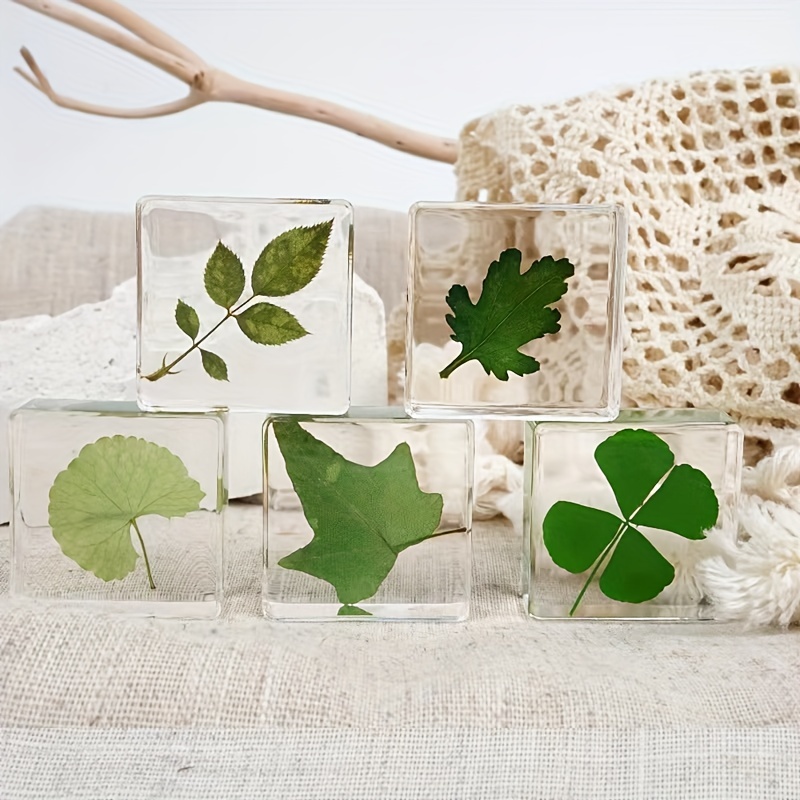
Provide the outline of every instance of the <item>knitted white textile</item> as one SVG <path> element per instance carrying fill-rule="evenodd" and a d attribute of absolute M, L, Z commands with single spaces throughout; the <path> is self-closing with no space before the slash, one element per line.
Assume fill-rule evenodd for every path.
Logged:
<path fill-rule="evenodd" d="M 779 428 L 800 421 L 800 72 L 789 68 L 769 71 L 709 72 L 674 81 L 652 81 L 627 91 L 596 93 L 544 108 L 517 106 L 485 116 L 464 128 L 457 171 L 460 199 L 472 200 L 576 203 L 619 202 L 627 208 L 630 223 L 623 392 L 627 405 L 717 407 L 737 415 L 750 433 L 763 430 L 770 439 L 780 438 Z M 569 252 L 577 243 L 559 243 Z"/>

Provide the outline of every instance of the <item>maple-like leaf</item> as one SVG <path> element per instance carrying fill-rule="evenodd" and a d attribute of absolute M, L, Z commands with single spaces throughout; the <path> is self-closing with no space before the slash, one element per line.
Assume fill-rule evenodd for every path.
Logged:
<path fill-rule="evenodd" d="M 374 595 L 391 570 L 400 552 L 431 537 L 440 523 L 443 506 L 442 494 L 424 492 L 419 488 L 414 461 L 408 444 L 401 442 L 383 461 L 372 467 L 352 462 L 315 437 L 294 420 L 275 420 L 273 427 L 289 476 L 314 536 L 309 544 L 281 559 L 278 565 L 317 577 L 331 584 L 344 605 L 340 615 L 369 614 L 353 605 Z"/>
<path fill-rule="evenodd" d="M 561 298 L 567 290 L 566 280 L 574 274 L 574 266 L 565 258 L 557 260 L 546 256 L 534 262 L 525 273 L 520 272 L 522 254 L 517 248 L 506 249 L 490 266 L 478 302 L 473 304 L 466 286 L 454 284 L 445 300 L 453 312 L 445 318 L 453 332 L 450 338 L 462 344 L 462 352 L 440 372 L 440 378 L 447 378 L 455 369 L 472 360 L 478 360 L 486 372 L 506 382 L 509 371 L 521 376 L 537 372 L 541 366 L 534 357 L 519 352 L 519 348 L 539 337 L 560 331 L 560 311 L 547 307 Z"/>

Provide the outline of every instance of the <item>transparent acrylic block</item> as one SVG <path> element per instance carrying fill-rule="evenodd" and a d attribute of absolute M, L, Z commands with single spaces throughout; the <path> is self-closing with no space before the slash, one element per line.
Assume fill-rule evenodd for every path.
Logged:
<path fill-rule="evenodd" d="M 620 398 L 621 322 L 626 254 L 626 223 L 623 208 L 615 205 L 552 205 L 453 203 L 417 203 L 410 211 L 409 301 L 406 334 L 405 408 L 412 415 L 443 417 L 482 415 L 544 419 L 612 419 L 618 414 Z"/>
<path fill-rule="evenodd" d="M 222 597 L 223 512 L 226 501 L 224 470 L 224 415 L 219 413 L 193 414 L 151 414 L 140 411 L 133 403 L 38 400 L 13 412 L 11 423 L 13 513 L 11 583 L 12 596 L 72 603 L 93 601 L 99 608 L 145 616 L 210 619 L 219 613 Z"/>
<path fill-rule="evenodd" d="M 471 584 L 471 523 L 473 480 L 473 427 L 469 421 L 429 422 L 409 419 L 395 409 L 360 409 L 343 418 L 274 417 L 265 424 L 265 561 L 263 605 L 266 616 L 284 620 L 464 620 L 468 615 Z"/>
<path fill-rule="evenodd" d="M 139 326 L 137 386 L 139 405 L 146 410 L 193 411 L 221 409 L 295 413 L 342 414 L 349 408 L 352 275 L 352 207 L 342 200 L 274 200 L 168 197 L 146 197 L 137 204 L 137 235 L 139 266 Z"/>
<path fill-rule="evenodd" d="M 529 613 L 536 618 L 592 618 L 692 620 L 713 618 L 713 608 L 703 591 L 698 565 L 717 553 L 721 541 L 735 541 L 737 534 L 737 508 L 742 462 L 742 431 L 729 417 L 715 410 L 627 410 L 611 423 L 538 422 L 526 424 L 524 496 L 524 591 Z"/>

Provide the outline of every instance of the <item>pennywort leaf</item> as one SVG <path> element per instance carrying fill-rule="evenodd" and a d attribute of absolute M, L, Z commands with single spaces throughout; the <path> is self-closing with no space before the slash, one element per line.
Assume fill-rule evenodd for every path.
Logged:
<path fill-rule="evenodd" d="M 400 552 L 431 537 L 440 523 L 443 506 L 442 494 L 422 492 L 418 483 L 415 464 L 409 446 L 401 442 L 379 465 L 367 466 L 352 462 L 315 437 L 294 420 L 278 420 L 273 423 L 275 435 L 286 465 L 287 471 L 315 537 L 309 544 L 279 560 L 279 566 L 308 574 L 332 584 L 342 605 L 340 615 L 362 615 L 367 613 L 353 605 L 374 595 L 391 570 Z"/>
<path fill-rule="evenodd" d="M 268 243 L 255 262 L 251 280 L 253 293 L 257 295 L 273 297 L 290 295 L 305 287 L 319 273 L 332 230 L 333 220 L 329 220 L 313 226 L 293 228 L 279 235 Z"/>
<path fill-rule="evenodd" d="M 200 324 L 198 315 L 194 308 L 179 299 L 176 306 L 175 315 L 176 322 L 180 330 L 188 336 L 193 342 L 197 337 L 199 330 Z"/>
<path fill-rule="evenodd" d="M 204 283 L 208 296 L 218 305 L 229 310 L 240 298 L 245 286 L 245 276 L 242 264 L 238 256 L 220 241 L 206 264 L 204 276 Z"/>
<path fill-rule="evenodd" d="M 101 438 L 83 447 L 77 457 L 57 475 L 49 493 L 49 523 L 54 537 L 66 556 L 104 581 L 123 579 L 135 569 L 138 554 L 132 543 L 132 535 L 137 535 L 144 558 L 151 588 L 155 588 L 139 520 L 151 515 L 169 518 L 184 516 L 199 509 L 204 495 L 197 481 L 191 478 L 181 459 L 166 448 L 141 438 L 114 436 Z"/>
<path fill-rule="evenodd" d="M 263 301 L 254 305 L 235 316 L 240 329 L 251 341 L 264 345 L 278 345 L 301 338 L 309 334 L 291 313 L 280 307 Z"/>
<path fill-rule="evenodd" d="M 228 381 L 228 372 L 226 363 L 221 357 L 214 353 L 200 348 L 203 368 L 210 377 L 216 380 L 224 381 Z"/>
<path fill-rule="evenodd" d="M 674 568 L 640 530 L 640 526 L 669 531 L 688 539 L 704 539 L 706 531 L 715 525 L 719 514 L 719 504 L 710 481 L 703 472 L 687 464 L 674 465 L 674 455 L 666 442 L 650 431 L 626 428 L 603 440 L 595 450 L 595 460 L 608 481 L 623 516 L 570 502 L 557 501 L 548 511 L 543 521 L 543 541 L 556 565 L 574 574 L 591 571 L 570 612 L 574 613 L 592 581 L 600 571 L 599 588 L 610 599 L 637 604 L 652 599 L 674 580 Z"/>
<path fill-rule="evenodd" d="M 516 248 L 506 250 L 489 266 L 478 303 L 473 303 L 465 285 L 454 285 L 445 299 L 453 313 L 444 317 L 453 331 L 451 339 L 462 344 L 462 352 L 440 372 L 440 378 L 447 378 L 455 369 L 472 360 L 477 360 L 486 372 L 506 382 L 509 372 L 522 376 L 538 371 L 541 364 L 534 358 L 519 352 L 519 348 L 535 339 L 560 331 L 560 311 L 547 307 L 560 299 L 567 290 L 566 280 L 574 274 L 574 266 L 566 259 L 555 260 L 550 255 L 536 261 L 525 272 L 520 273 L 522 253 Z"/>

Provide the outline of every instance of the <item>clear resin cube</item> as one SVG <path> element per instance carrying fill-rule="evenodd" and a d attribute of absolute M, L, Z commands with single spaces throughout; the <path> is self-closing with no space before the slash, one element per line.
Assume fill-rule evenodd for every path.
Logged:
<path fill-rule="evenodd" d="M 736 540 L 743 439 L 741 429 L 721 412 L 701 410 L 625 410 L 611 423 L 539 422 L 526 425 L 524 520 L 525 563 L 529 570 L 527 599 L 529 613 L 536 618 L 652 618 L 685 620 L 713 618 L 713 609 L 703 589 L 702 562 L 718 553 L 723 542 Z"/>
<path fill-rule="evenodd" d="M 264 614 L 272 618 L 290 620 L 463 620 L 468 615 L 471 583 L 471 522 L 473 479 L 473 423 L 465 421 L 428 422 L 410 419 L 391 409 L 359 409 L 343 419 L 274 417 L 265 425 L 265 567 L 263 593 Z"/>
<path fill-rule="evenodd" d="M 481 415 L 560 419 L 614 419 L 620 403 L 621 321 L 626 251 L 626 225 L 623 209 L 613 205 L 547 205 L 456 203 L 419 203 L 412 208 L 406 353 L 405 406 L 409 414 L 442 417 Z"/>
<path fill-rule="evenodd" d="M 137 385 L 139 405 L 147 410 L 200 411 L 219 408 L 273 412 L 339 414 L 347 411 L 350 401 L 351 302 L 352 292 L 352 208 L 346 201 L 148 197 L 137 205 L 139 269 L 139 325 Z"/>
<path fill-rule="evenodd" d="M 191 618 L 212 618 L 219 613 L 222 596 L 223 513 L 226 500 L 224 472 L 224 418 L 222 414 L 148 414 L 125 402 L 34 401 L 13 412 L 11 423 L 13 516 L 12 535 L 11 593 L 16 597 L 68 602 L 95 602 L 101 610 L 122 611 L 144 616 Z"/>

